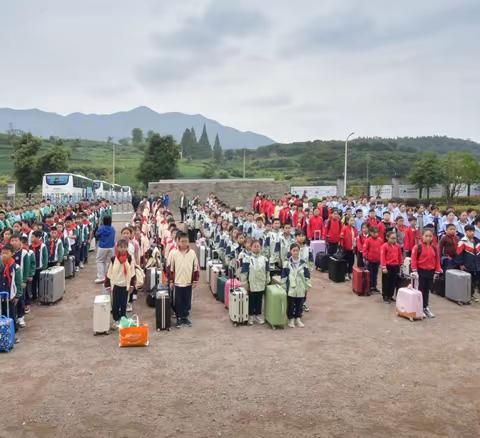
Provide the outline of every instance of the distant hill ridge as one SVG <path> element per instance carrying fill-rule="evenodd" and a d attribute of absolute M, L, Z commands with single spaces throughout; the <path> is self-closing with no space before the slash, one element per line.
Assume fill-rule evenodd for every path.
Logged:
<path fill-rule="evenodd" d="M 202 132 L 204 123 L 211 142 L 218 133 L 222 146 L 226 149 L 254 148 L 275 143 L 273 139 L 263 135 L 248 131 L 243 132 L 231 127 L 225 126 L 218 122 L 198 114 L 192 115 L 176 112 L 159 113 L 145 106 L 141 106 L 131 110 L 118 112 L 110 114 L 86 114 L 75 112 L 64 116 L 56 113 L 43 111 L 38 109 L 22 109 L 0 108 L 0 132 L 6 132 L 11 128 L 31 132 L 35 135 L 45 137 L 55 136 L 63 138 L 78 138 L 94 140 L 105 140 L 110 136 L 117 140 L 131 136 L 132 128 L 141 128 L 145 134 L 150 130 L 166 135 L 171 135 L 180 143 L 184 129 L 194 127 L 197 132 Z"/>

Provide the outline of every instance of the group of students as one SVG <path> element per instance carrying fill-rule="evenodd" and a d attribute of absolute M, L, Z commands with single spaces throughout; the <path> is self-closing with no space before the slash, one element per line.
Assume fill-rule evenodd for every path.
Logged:
<path fill-rule="evenodd" d="M 0 249 L 1 253 L 0 274 L 0 291 L 9 292 L 9 301 L 2 300 L 2 314 L 6 315 L 8 306 L 9 316 L 15 321 L 15 331 L 26 326 L 25 317 L 30 313 L 32 304 L 39 300 L 40 273 L 50 267 L 63 265 L 69 256 L 75 258 L 75 271 L 82 269 L 87 262 L 91 241 L 98 223 L 103 220 L 111 220 L 112 210 L 108 201 L 86 202 L 70 205 L 54 205 L 47 199 L 35 204 L 26 204 L 20 207 L 8 205 L 0 207 Z"/>

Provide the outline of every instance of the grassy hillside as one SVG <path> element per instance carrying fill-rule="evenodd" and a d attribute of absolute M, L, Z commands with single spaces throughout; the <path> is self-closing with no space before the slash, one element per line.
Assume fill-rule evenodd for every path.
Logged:
<path fill-rule="evenodd" d="M 271 177 L 288 180 L 297 185 L 312 185 L 330 183 L 343 174 L 344 156 L 344 142 L 335 140 L 327 141 L 300 142 L 288 144 L 274 144 L 253 150 L 246 150 L 246 177 Z M 480 159 L 480 144 L 468 140 L 454 139 L 446 137 L 423 137 L 394 139 L 372 138 L 360 138 L 349 142 L 349 178 L 365 181 L 368 165 L 371 182 L 380 177 L 404 176 L 408 175 L 413 164 L 422 152 L 435 151 L 441 154 L 454 150 L 463 151 L 471 151 Z M 111 180 L 112 164 L 112 145 L 106 142 L 96 141 L 66 139 L 64 145 L 71 153 L 70 167 L 72 171 L 96 178 Z M 243 151 L 227 150 L 225 154 L 224 162 L 220 165 L 204 160 L 187 161 L 181 160 L 179 166 L 179 178 L 221 177 L 243 177 Z M 116 145 L 116 181 L 123 185 L 140 186 L 134 175 L 144 154 L 141 148 L 130 145 Z M 13 164 L 10 158 L 12 151 L 7 134 L 0 134 L 0 175 L 5 176 L 12 175 Z M 41 152 L 52 146 L 51 141 L 44 139 Z"/>

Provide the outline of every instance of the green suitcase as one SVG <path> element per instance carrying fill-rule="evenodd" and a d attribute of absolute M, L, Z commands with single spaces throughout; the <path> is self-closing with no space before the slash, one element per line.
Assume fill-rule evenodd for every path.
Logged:
<path fill-rule="evenodd" d="M 287 309 L 287 295 L 285 289 L 277 284 L 272 284 L 266 287 L 265 306 L 265 318 L 272 328 L 280 327 L 285 328 L 287 321 L 286 311 Z"/>
<path fill-rule="evenodd" d="M 228 280 L 229 279 L 225 276 L 219 276 L 217 280 L 217 290 L 216 299 L 219 301 L 223 302 L 225 301 L 224 297 L 225 289 L 225 285 Z"/>

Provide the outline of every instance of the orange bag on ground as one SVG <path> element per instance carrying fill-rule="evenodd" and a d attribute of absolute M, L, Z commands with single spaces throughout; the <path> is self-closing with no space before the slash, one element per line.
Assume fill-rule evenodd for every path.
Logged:
<path fill-rule="evenodd" d="M 141 347 L 148 346 L 149 342 L 149 329 L 148 324 L 143 324 L 137 323 L 136 326 L 127 327 L 123 328 L 119 328 L 119 347 Z M 137 319 L 138 322 L 138 316 Z"/>

